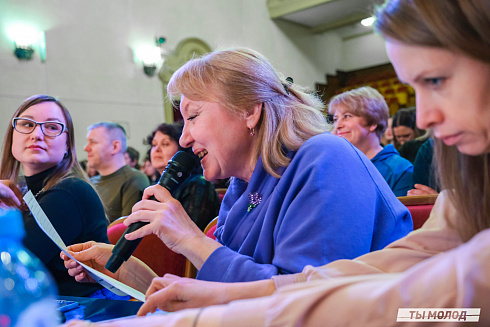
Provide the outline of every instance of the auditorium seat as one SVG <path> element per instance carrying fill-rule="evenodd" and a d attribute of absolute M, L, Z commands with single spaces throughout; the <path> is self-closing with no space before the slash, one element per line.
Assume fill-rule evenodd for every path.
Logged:
<path fill-rule="evenodd" d="M 215 230 L 216 230 L 218 217 L 216 217 L 207 225 L 204 231 L 204 234 L 214 240 L 215 238 L 214 234 Z M 191 278 L 195 278 L 197 275 L 197 270 L 193 264 L 188 260 L 186 260 L 185 269 L 185 277 Z"/>
<path fill-rule="evenodd" d="M 171 251 L 156 235 L 152 234 L 143 237 L 140 243 L 134 252 L 133 255 L 142 261 L 152 269 L 157 275 L 162 276 L 167 273 L 170 273 L 179 276 L 185 276 L 186 258 L 182 255 Z M 117 223 L 111 225 L 107 229 L 109 240 L 112 244 L 116 244 L 126 229 L 125 225 L 121 223 L 125 218 Z"/>
<path fill-rule="evenodd" d="M 227 190 L 227 188 L 216 188 L 216 191 L 219 197 L 220 202 L 222 201 L 225 194 Z"/>
<path fill-rule="evenodd" d="M 115 225 L 122 223 L 126 218 L 126 216 L 124 216 L 119 218 L 118 218 L 110 223 L 107 228 L 109 228 Z"/>
<path fill-rule="evenodd" d="M 380 88 L 387 88 L 391 86 L 391 84 L 389 80 L 381 80 L 383 81 L 379 81 L 378 84 Z"/>
<path fill-rule="evenodd" d="M 213 239 L 213 240 L 215 239 L 214 235 L 215 229 L 216 231 L 218 217 L 216 217 L 207 225 L 204 231 L 204 234 L 209 237 Z"/>
<path fill-rule="evenodd" d="M 398 198 L 409 210 L 412 216 L 414 230 L 420 228 L 425 222 L 428 218 L 438 195 L 434 194 L 435 195 L 410 196 L 403 196 Z"/>
<path fill-rule="evenodd" d="M 401 85 L 401 82 L 397 79 L 399 78 L 394 77 L 396 78 L 391 78 L 390 80 L 390 84 L 394 87 L 399 86 L 397 85 Z"/>
<path fill-rule="evenodd" d="M 383 88 L 383 92 L 382 94 L 386 97 L 391 97 L 395 95 L 395 90 L 393 88 L 389 87 L 384 89 Z"/>

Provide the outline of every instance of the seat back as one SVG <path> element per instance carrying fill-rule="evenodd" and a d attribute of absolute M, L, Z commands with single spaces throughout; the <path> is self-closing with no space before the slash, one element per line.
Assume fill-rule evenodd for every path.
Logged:
<path fill-rule="evenodd" d="M 409 196 L 397 197 L 406 207 L 407 207 L 411 214 L 413 222 L 413 230 L 417 229 L 421 227 L 429 217 L 435 202 L 437 198 L 437 194 L 433 195 Z"/>
<path fill-rule="evenodd" d="M 204 231 L 204 234 L 210 238 L 214 240 L 215 240 L 215 238 L 214 233 L 217 227 L 217 223 L 218 217 L 215 217 L 206 227 Z M 196 278 L 197 274 L 197 270 L 193 264 L 187 259 L 186 258 L 185 271 L 185 277 L 192 278 Z"/>
<path fill-rule="evenodd" d="M 142 261 L 152 269 L 158 276 L 162 276 L 167 273 L 170 273 L 179 276 L 185 276 L 186 258 L 182 255 L 171 251 L 156 235 L 152 234 L 143 237 L 140 243 L 133 253 L 134 256 Z M 126 229 L 125 225 L 121 223 L 112 225 L 108 229 L 108 236 L 109 240 L 112 244 L 116 244 Z"/>
<path fill-rule="evenodd" d="M 109 228 L 113 226 L 124 222 L 124 220 L 128 217 L 126 216 L 121 216 L 123 217 L 118 218 L 110 223 L 107 228 Z"/>
<path fill-rule="evenodd" d="M 213 239 L 214 240 L 215 238 L 214 233 L 217 227 L 217 223 L 218 217 L 215 217 L 206 227 L 204 231 L 204 234 L 209 237 Z"/>
<path fill-rule="evenodd" d="M 214 239 L 212 240 L 216 239 L 214 235 L 215 230 L 216 232 L 217 225 L 213 225 L 205 234 L 210 238 Z"/>
<path fill-rule="evenodd" d="M 227 190 L 227 188 L 217 188 L 215 189 L 218 195 L 220 203 L 221 203 Z"/>

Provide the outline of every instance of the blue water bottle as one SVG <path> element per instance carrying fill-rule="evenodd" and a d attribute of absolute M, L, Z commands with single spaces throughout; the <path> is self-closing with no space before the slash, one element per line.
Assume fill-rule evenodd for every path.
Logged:
<path fill-rule="evenodd" d="M 25 235 L 25 231 L 21 214 L 18 210 L 0 208 L 0 327 L 25 327 L 29 326 L 44 327 L 57 326 L 59 321 L 55 298 L 56 290 L 54 283 L 50 275 L 38 258 L 28 251 L 22 244 L 22 240 Z"/>

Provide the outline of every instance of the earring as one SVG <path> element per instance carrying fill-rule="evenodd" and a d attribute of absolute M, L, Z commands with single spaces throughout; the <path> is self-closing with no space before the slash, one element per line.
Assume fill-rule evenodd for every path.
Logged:
<path fill-rule="evenodd" d="M 250 136 L 254 136 L 255 135 L 255 131 L 254 128 L 251 128 L 250 131 Z"/>

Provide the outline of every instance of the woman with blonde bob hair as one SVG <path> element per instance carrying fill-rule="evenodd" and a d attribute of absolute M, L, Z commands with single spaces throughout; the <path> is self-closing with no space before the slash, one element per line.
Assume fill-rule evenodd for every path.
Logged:
<path fill-rule="evenodd" d="M 126 236 L 127 239 L 135 239 L 154 232 L 173 250 L 186 256 L 199 270 L 197 279 L 230 282 L 260 280 L 278 274 L 284 275 L 299 272 L 308 264 L 317 266 L 337 259 L 348 258 L 382 248 L 390 242 L 403 236 L 411 230 L 412 224 L 408 211 L 396 198 L 373 166 L 348 142 L 326 132 L 328 126 L 322 112 L 323 104 L 315 95 L 306 93 L 290 79 L 283 79 L 263 56 L 249 49 L 230 49 L 211 53 L 201 58 L 191 60 L 174 73 L 168 85 L 168 92 L 173 99 L 180 97 L 180 109 L 185 122 L 180 144 L 200 155 L 205 179 L 209 181 L 233 177 L 220 209 L 214 240 L 204 235 L 192 222 L 179 203 L 161 185 L 145 189 L 144 200 L 136 204 L 126 222 L 147 221 L 148 225 Z M 84 261 L 100 258 L 97 268 L 101 268 L 110 255 L 110 247 L 83 244 L 71 247 L 77 259 Z M 132 274 L 151 276 L 131 259 L 115 274 L 116 279 L 126 275 L 126 270 Z M 77 280 L 88 281 L 81 267 L 67 258 L 66 266 Z M 135 286 L 135 277 L 122 280 L 143 291 L 147 290 L 151 282 L 150 278 Z M 147 200 L 153 194 L 161 203 Z"/>
<path fill-rule="evenodd" d="M 143 315 L 157 307 L 175 310 L 192 307 L 202 307 L 215 303 L 227 303 L 236 299 L 272 295 L 259 299 L 233 302 L 225 306 L 216 306 L 163 316 L 153 316 L 127 320 L 127 324 L 143 323 L 147 326 L 180 326 L 184 325 L 209 326 L 384 326 L 403 325 L 406 321 L 418 326 L 437 321 L 451 326 L 473 321 L 483 326 L 490 326 L 490 305 L 488 299 L 490 286 L 490 4 L 488 0 L 390 0 L 377 11 L 376 29 L 386 38 L 387 53 L 400 79 L 415 88 L 417 99 L 417 125 L 423 129 L 430 128 L 439 141 L 435 145 L 436 159 L 440 180 L 444 189 L 439 196 L 429 219 L 424 226 L 382 250 L 351 260 L 340 260 L 321 267 L 307 266 L 302 273 L 288 276 L 277 276 L 272 280 L 229 285 L 184 279 L 169 279 L 154 285 L 153 292 L 160 295 L 161 303 L 147 301 L 138 314 Z M 300 283 L 283 287 L 292 282 Z M 212 296 L 206 294 L 212 289 Z"/>
<path fill-rule="evenodd" d="M 4 140 L 0 171 L 0 205 L 17 207 L 23 210 L 26 233 L 24 244 L 47 266 L 57 283 L 60 295 L 87 296 L 99 291 L 101 287 L 97 285 L 80 285 L 67 275 L 63 262 L 59 258 L 59 249 L 38 226 L 29 210 L 22 203 L 22 194 L 17 188 L 18 179 L 22 168 L 28 190 L 32 192 L 41 207 L 61 237 L 65 244 L 84 242 L 93 239 L 108 243 L 106 228 L 106 220 L 101 201 L 93 188 L 88 182 L 76 158 L 73 123 L 69 112 L 57 98 L 45 95 L 35 95 L 25 100 L 15 112 L 8 125 Z"/>
<path fill-rule="evenodd" d="M 332 114 L 335 128 L 334 134 L 346 139 L 355 146 L 368 157 L 381 174 L 397 197 L 402 196 L 406 196 L 408 191 L 413 188 L 413 181 L 412 177 L 413 169 L 413 165 L 407 160 L 401 157 L 392 144 L 383 147 L 380 143 L 381 138 L 387 126 L 389 113 L 389 108 L 384 98 L 377 90 L 370 87 L 361 87 L 336 95 L 330 100 L 328 108 L 330 114 Z"/>
<path fill-rule="evenodd" d="M 349 113 L 364 119 L 366 125 L 371 127 L 373 134 L 380 140 L 388 125 L 389 109 L 384 97 L 375 89 L 368 86 L 362 87 L 347 91 L 332 97 L 328 105 L 329 113 L 334 116 L 334 126 L 340 117 L 336 119 L 335 114 L 340 115 L 338 108 L 341 107 L 348 109 Z"/>

